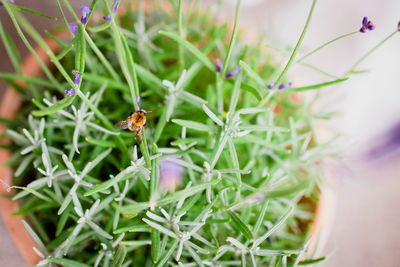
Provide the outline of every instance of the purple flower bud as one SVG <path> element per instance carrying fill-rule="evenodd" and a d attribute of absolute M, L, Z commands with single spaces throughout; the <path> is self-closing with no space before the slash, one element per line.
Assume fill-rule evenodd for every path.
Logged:
<path fill-rule="evenodd" d="M 216 69 L 217 73 L 221 73 L 222 69 L 222 63 L 221 59 L 217 58 L 219 59 L 216 59 Z"/>
<path fill-rule="evenodd" d="M 171 192 L 171 191 L 175 191 L 176 188 L 179 187 L 182 181 L 184 175 L 184 171 L 183 167 L 179 164 L 178 164 L 171 160 L 173 158 L 171 157 L 166 157 L 165 159 L 161 161 L 160 166 L 160 187 Z"/>
<path fill-rule="evenodd" d="M 367 17 L 363 17 L 362 24 L 364 26 L 368 24 L 368 18 Z"/>
<path fill-rule="evenodd" d="M 83 25 L 86 25 L 87 21 L 87 13 L 88 15 L 91 11 L 92 10 L 88 7 L 83 5 L 80 7 L 80 11 L 82 14 L 81 21 Z"/>
<path fill-rule="evenodd" d="M 136 100 L 138 108 L 140 108 L 140 97 L 138 94 L 136 97 Z"/>
<path fill-rule="evenodd" d="M 14 0 L 6 0 L 6 1 L 14 3 Z M 2 1 L 0 1 L 0 6 L 1 8 L 4 4 L 3 5 Z"/>
<path fill-rule="evenodd" d="M 114 0 L 114 2 L 112 8 L 112 13 L 115 14 L 116 13 L 118 8 L 119 0 Z"/>
<path fill-rule="evenodd" d="M 227 78 L 236 77 L 238 75 L 239 71 L 241 68 L 242 67 L 238 66 L 234 69 L 235 70 L 231 72 L 226 74 L 225 77 L 225 78 L 229 79 Z"/>
<path fill-rule="evenodd" d="M 371 31 L 375 29 L 375 25 L 370 21 L 369 21 L 367 17 L 363 17 L 362 24 L 362 26 L 359 31 L 362 33 L 366 33 L 368 31 L 366 30 Z"/>
<path fill-rule="evenodd" d="M 111 16 L 109 15 L 105 16 L 103 16 L 103 19 L 107 21 L 111 21 Z"/>
<path fill-rule="evenodd" d="M 74 70 L 74 71 L 71 72 L 74 74 L 74 83 L 77 85 L 79 85 L 80 81 L 80 76 L 83 74 L 78 71 Z"/>
<path fill-rule="evenodd" d="M 278 86 L 278 90 L 282 90 L 288 87 L 291 87 L 292 86 L 292 82 L 287 82 L 289 83 L 283 83 Z"/>
<path fill-rule="evenodd" d="M 71 96 L 75 94 L 75 92 L 76 92 L 74 88 L 70 88 L 69 90 L 65 90 L 65 94 L 68 96 Z"/>
<path fill-rule="evenodd" d="M 71 24 L 70 22 L 69 29 L 71 32 L 71 33 L 76 34 L 78 30 L 78 23 L 76 22 L 72 22 Z"/>
<path fill-rule="evenodd" d="M 397 27 L 398 27 L 398 31 L 400 31 L 400 22 L 399 20 Z"/>
<path fill-rule="evenodd" d="M 273 81 L 268 85 L 268 89 L 270 89 L 270 90 L 274 88 L 275 86 L 275 82 Z"/>

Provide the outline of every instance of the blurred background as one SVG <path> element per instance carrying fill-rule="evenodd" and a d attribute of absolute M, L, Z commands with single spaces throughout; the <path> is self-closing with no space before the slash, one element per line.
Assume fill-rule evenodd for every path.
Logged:
<path fill-rule="evenodd" d="M 399 195 L 400 181 L 400 86 L 399 81 L 400 59 L 400 32 L 388 41 L 359 66 L 359 70 L 369 70 L 365 73 L 354 75 L 346 82 L 339 85 L 323 89 L 321 97 L 315 108 L 337 113 L 336 117 L 322 126 L 332 128 L 342 134 L 336 148 L 340 155 L 339 159 L 327 163 L 329 187 L 334 190 L 336 198 L 335 215 L 330 227 L 330 234 L 323 251 L 329 257 L 322 266 L 399 266 L 400 254 L 400 232 L 398 228 L 400 223 Z M 361 20 L 366 15 L 376 26 L 376 30 L 363 34 L 356 34 L 332 44 L 304 61 L 313 64 L 334 75 L 341 76 L 363 55 L 397 28 L 400 17 L 400 0 L 336 0 L 318 2 L 308 31 L 300 51 L 303 54 L 340 35 L 358 30 L 361 26 Z M 240 19 L 241 32 L 247 32 L 249 40 L 261 35 L 267 44 L 283 47 L 294 47 L 306 21 L 307 14 L 311 6 L 311 0 L 242 0 Z M 0 266 L 27 266 L 15 248 L 2 220 L 0 220 Z M 328 80 L 319 74 L 301 66 L 296 66 L 289 71 L 295 87 L 326 81 Z M 205 6 L 210 4 L 216 15 L 233 22 L 235 0 L 208 0 L 201 3 Z M 55 0 L 15 0 L 16 4 L 37 10 L 52 16 L 58 14 Z M 27 55 L 27 50 L 17 35 L 5 11 L 0 8 L 0 21 L 12 36 L 23 56 Z M 52 22 L 40 17 L 27 15 L 42 33 L 44 29 L 51 29 L 61 21 Z M 12 72 L 13 68 L 8 59 L 4 46 L 0 43 L 0 72 Z M 89 5 L 91 1 L 71 0 L 78 7 L 83 4 Z M 5 83 L 0 79 L 0 98 L 5 89 Z M 223 8 L 218 8 L 216 3 L 222 3 Z"/>

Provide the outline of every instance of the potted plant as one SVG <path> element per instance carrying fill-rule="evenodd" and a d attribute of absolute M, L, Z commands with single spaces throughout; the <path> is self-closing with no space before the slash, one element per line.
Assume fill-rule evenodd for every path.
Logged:
<path fill-rule="evenodd" d="M 24 18 L 21 11 L 48 16 L 2 1 L 17 30 L 39 64 L 34 68 L 27 63 L 22 67 L 8 37 L 2 39 L 18 72 L 14 74 L 0 74 L 18 91 L 7 90 L 1 106 L 2 123 L 9 128 L 4 131 L 1 154 L 3 182 L 8 190 L 13 189 L 12 201 L 3 202 L 3 210 L 9 216 L 11 202 L 20 208 L 13 213 L 24 217 L 23 224 L 34 240 L 21 250 L 28 255 L 30 264 L 76 266 L 137 266 L 141 264 L 160 266 L 182 264 L 186 266 L 262 266 L 310 264 L 324 259 L 305 256 L 311 240 L 315 243 L 319 240 L 308 232 L 319 233 L 321 222 L 314 223 L 319 199 L 326 199 L 320 192 L 324 182 L 321 165 L 329 143 L 320 143 L 315 132 L 315 119 L 319 115 L 310 109 L 313 102 L 301 96 L 301 92 L 322 88 L 345 81 L 350 72 L 343 77 L 312 85 L 296 86 L 287 80 L 287 72 L 292 64 L 306 32 L 316 1 L 314 0 L 304 29 L 283 70 L 279 66 L 278 57 L 258 44 L 247 44 L 238 31 L 239 0 L 232 29 L 198 8 L 184 8 L 181 1 L 169 1 L 168 9 L 156 3 L 151 7 L 120 5 L 119 1 L 93 1 L 90 6 L 82 6 L 77 16 L 69 2 L 58 3 L 68 31 L 44 40 Z M 22 29 L 40 44 L 42 51 L 31 47 Z M 373 24 L 367 20 L 362 25 L 361 32 L 373 29 Z M 76 20 L 69 24 L 63 15 L 67 9 Z M 15 235 L 27 234 L 26 230 L 18 226 Z M 22 225 L 20 216 L 13 220 Z"/>

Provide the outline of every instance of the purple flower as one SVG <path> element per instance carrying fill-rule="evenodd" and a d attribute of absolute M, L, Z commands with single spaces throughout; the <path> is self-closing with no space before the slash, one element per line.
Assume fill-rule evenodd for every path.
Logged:
<path fill-rule="evenodd" d="M 6 0 L 6 1 L 14 3 L 14 0 Z M 0 1 L 0 7 L 4 6 L 3 5 L 2 1 Z"/>
<path fill-rule="evenodd" d="M 107 21 L 111 21 L 111 16 L 109 15 L 105 15 L 107 16 L 103 16 L 103 19 Z"/>
<path fill-rule="evenodd" d="M 398 31 L 400 31 L 400 22 L 399 20 L 397 27 L 398 27 Z"/>
<path fill-rule="evenodd" d="M 233 70 L 235 71 L 230 72 L 225 75 L 225 79 L 226 77 L 227 79 L 232 77 L 236 77 L 238 75 L 239 71 L 241 68 L 242 67 L 238 66 Z"/>
<path fill-rule="evenodd" d="M 70 88 L 69 90 L 65 90 L 65 94 L 68 96 L 71 96 L 75 94 L 75 92 L 76 92 L 74 88 Z"/>
<path fill-rule="evenodd" d="M 284 89 L 292 86 L 292 82 L 287 82 L 289 83 L 283 83 L 278 86 L 278 90 L 283 90 Z"/>
<path fill-rule="evenodd" d="M 160 187 L 171 192 L 175 191 L 176 188 L 179 187 L 182 181 L 184 175 L 184 171 L 183 167 L 179 164 L 173 161 L 174 157 L 166 157 L 165 159 L 161 161 L 160 166 Z"/>
<path fill-rule="evenodd" d="M 217 58 L 219 59 L 216 59 L 216 69 L 217 73 L 221 73 L 222 69 L 222 63 L 221 59 Z"/>
<path fill-rule="evenodd" d="M 72 22 L 71 24 L 70 22 L 69 29 L 71 32 L 71 33 L 76 34 L 78 30 L 78 23 L 76 22 Z"/>
<path fill-rule="evenodd" d="M 114 0 L 114 2 L 112 8 L 112 13 L 115 14 L 116 13 L 118 8 L 119 0 Z"/>
<path fill-rule="evenodd" d="M 80 11 L 82 14 L 81 21 L 83 25 L 86 25 L 87 21 L 87 13 L 88 15 L 91 11 L 91 9 L 89 7 L 82 5 L 79 10 L 80 10 Z"/>
<path fill-rule="evenodd" d="M 137 105 L 140 110 L 140 96 L 138 95 L 137 94 L 136 99 Z"/>
<path fill-rule="evenodd" d="M 80 76 L 83 74 L 79 72 L 80 71 L 75 70 L 71 72 L 74 74 L 74 83 L 77 85 L 79 85 L 80 81 Z"/>
<path fill-rule="evenodd" d="M 371 31 L 375 29 L 375 25 L 370 21 L 369 21 L 367 17 L 364 17 L 362 21 L 362 26 L 359 31 L 362 33 L 366 33 L 368 31 L 366 30 Z"/>
<path fill-rule="evenodd" d="M 274 88 L 275 86 L 275 82 L 273 81 L 268 85 L 268 89 L 270 89 L 270 90 Z"/>

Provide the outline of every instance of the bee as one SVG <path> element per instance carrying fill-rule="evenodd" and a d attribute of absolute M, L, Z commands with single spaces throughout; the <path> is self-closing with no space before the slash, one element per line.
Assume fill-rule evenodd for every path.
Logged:
<path fill-rule="evenodd" d="M 131 112 L 128 118 L 115 124 L 114 127 L 118 129 L 127 129 L 133 132 L 135 132 L 135 138 L 137 143 L 140 144 L 142 140 L 142 132 L 143 128 L 146 124 L 146 117 L 147 111 L 143 110 L 145 109 L 141 109 L 135 112 Z"/>

